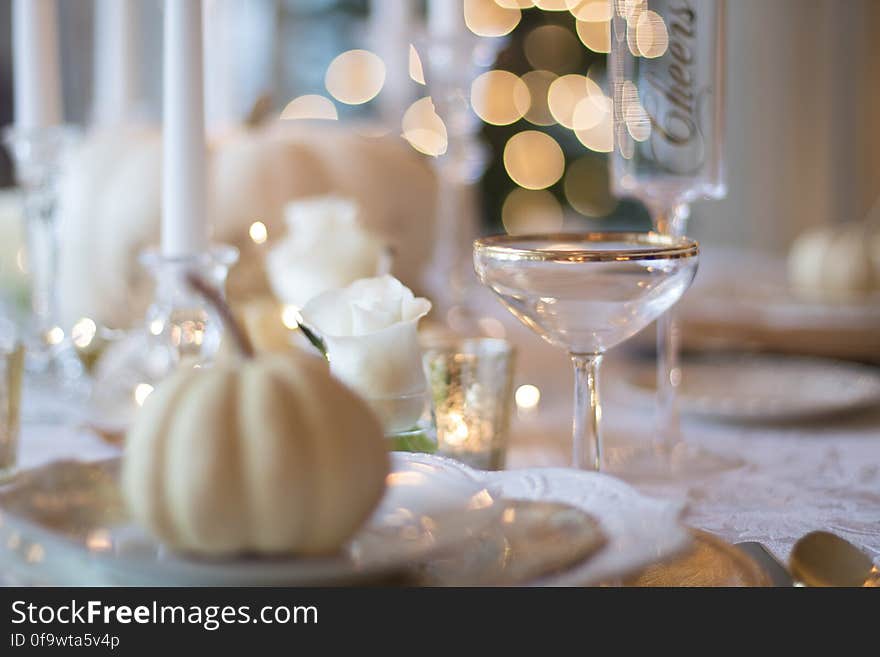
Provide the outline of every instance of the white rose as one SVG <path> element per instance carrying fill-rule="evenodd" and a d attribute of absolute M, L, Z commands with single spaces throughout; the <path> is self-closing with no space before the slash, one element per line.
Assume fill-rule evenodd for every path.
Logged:
<path fill-rule="evenodd" d="M 301 311 L 304 323 L 319 334 L 325 345 L 332 373 L 372 403 L 388 432 L 404 431 L 415 426 L 424 408 L 426 387 L 417 332 L 417 322 L 431 310 L 431 304 L 427 299 L 415 297 L 411 291 L 393 276 L 361 279 L 343 289 L 328 291 L 309 301 Z"/>
<path fill-rule="evenodd" d="M 343 287 L 358 279 L 377 275 L 388 268 L 388 255 L 386 247 L 380 240 L 363 229 L 358 220 L 358 206 L 348 199 L 328 196 L 290 202 L 285 209 L 285 218 L 288 228 L 287 236 L 271 249 L 266 258 L 267 275 L 274 292 L 283 303 L 301 308 L 312 298 L 326 291 Z"/>

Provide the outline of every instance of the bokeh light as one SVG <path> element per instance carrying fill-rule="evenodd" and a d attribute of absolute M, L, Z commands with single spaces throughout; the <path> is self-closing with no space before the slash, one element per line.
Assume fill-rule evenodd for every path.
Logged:
<path fill-rule="evenodd" d="M 619 16 L 620 15 L 628 21 L 636 22 L 642 13 L 647 10 L 647 0 L 613 0 Z"/>
<path fill-rule="evenodd" d="M 535 6 L 546 11 L 565 11 L 569 9 L 567 0 L 534 0 L 534 6 Z"/>
<path fill-rule="evenodd" d="M 548 126 L 556 123 L 548 104 L 548 95 L 551 84 L 557 79 L 557 75 L 549 71 L 535 70 L 527 73 L 520 78 L 526 85 L 530 95 L 530 106 L 525 115 L 525 119 L 533 124 L 541 126 Z"/>
<path fill-rule="evenodd" d="M 573 113 L 572 122 L 574 131 L 584 130 L 588 130 L 597 126 L 612 112 L 612 104 L 610 99 L 598 91 L 598 93 L 591 93 L 577 104 Z"/>
<path fill-rule="evenodd" d="M 65 336 L 64 330 L 57 326 L 54 326 L 47 330 L 45 334 L 44 338 L 47 343 L 51 345 L 55 345 L 59 344 L 64 340 Z"/>
<path fill-rule="evenodd" d="M 584 216 L 594 218 L 606 216 L 612 212 L 617 206 L 617 201 L 610 192 L 608 167 L 606 161 L 596 156 L 584 155 L 569 165 L 564 177 L 563 186 L 566 200 L 576 212 Z"/>
<path fill-rule="evenodd" d="M 598 53 L 606 53 L 610 52 L 610 22 L 606 21 L 600 22 L 591 22 L 579 20 L 576 23 L 576 31 L 583 45 L 592 51 Z"/>
<path fill-rule="evenodd" d="M 499 37 L 510 33 L 519 23 L 521 19 L 521 9 L 503 6 L 493 0 L 464 0 L 464 16 L 466 25 L 474 34 L 487 37 Z"/>
<path fill-rule="evenodd" d="M 610 153 L 613 149 L 614 142 L 613 137 L 613 111 L 607 111 L 603 115 L 599 123 L 588 128 L 574 130 L 578 140 L 587 148 L 593 151 L 603 153 Z"/>
<path fill-rule="evenodd" d="M 266 225 L 260 221 L 254 221 L 249 228 L 249 236 L 255 244 L 261 244 L 265 243 L 268 237 L 268 231 Z"/>
<path fill-rule="evenodd" d="M 582 49 L 577 39 L 569 30 L 559 25 L 547 24 L 536 28 L 530 31 L 526 37 L 523 45 L 526 58 L 534 69 L 543 69 L 552 71 L 558 74 L 564 74 L 580 69 L 582 62 Z"/>
<path fill-rule="evenodd" d="M 531 409 L 537 406 L 540 400 L 541 396 L 539 388 L 530 384 L 525 384 L 517 387 L 515 394 L 515 402 L 518 408 L 523 409 Z"/>
<path fill-rule="evenodd" d="M 375 54 L 366 50 L 349 50 L 339 55 L 330 63 L 325 76 L 325 86 L 332 96 L 341 102 L 352 105 L 363 104 L 375 97 L 381 90 L 385 81 L 386 71 L 384 62 Z"/>
<path fill-rule="evenodd" d="M 422 62 L 417 50 L 413 44 L 410 44 L 409 51 L 409 63 L 408 65 L 410 78 L 414 81 L 422 85 L 426 85 Z"/>
<path fill-rule="evenodd" d="M 290 101 L 281 113 L 280 118 L 283 120 L 300 120 L 305 119 L 338 120 L 338 113 L 335 106 L 332 101 L 324 96 L 312 94 L 297 97 Z"/>
<path fill-rule="evenodd" d="M 504 148 L 503 159 L 505 168 L 511 179 L 523 188 L 535 190 L 546 188 L 556 183 L 562 176 L 565 165 L 564 154 L 558 143 L 550 136 L 544 133 L 532 130 L 528 130 L 515 135 L 508 140 Z"/>
<path fill-rule="evenodd" d="M 558 78 L 551 84 L 548 94 L 548 103 L 551 114 L 558 123 L 571 130 L 574 126 L 573 121 L 574 112 L 578 103 L 588 95 L 588 78 L 578 74 L 569 74 Z"/>
<path fill-rule="evenodd" d="M 91 318 L 83 317 L 78 320 L 71 328 L 71 339 L 76 347 L 83 349 L 90 345 L 97 333 L 97 325 Z"/>
<path fill-rule="evenodd" d="M 505 230 L 512 235 L 546 232 L 556 232 L 561 229 L 563 222 L 563 211 L 561 205 L 551 193 L 545 190 L 531 190 L 519 188 L 515 188 L 507 195 L 502 208 L 502 219 Z"/>
<path fill-rule="evenodd" d="M 521 9 L 525 9 L 530 8 L 535 6 L 534 0 L 495 0 L 496 4 L 502 7 L 510 9 L 518 8 Z"/>
<path fill-rule="evenodd" d="M 406 111 L 402 120 L 402 136 L 419 152 L 436 157 L 445 153 L 448 146 L 448 140 L 446 126 L 435 110 L 431 97 L 424 97 L 414 102 Z"/>
<path fill-rule="evenodd" d="M 494 125 L 507 125 L 513 123 L 523 117 L 529 109 L 531 104 L 529 88 L 518 76 L 507 71 L 493 70 L 484 73 L 477 77 L 472 84 L 471 91 L 471 103 L 475 113 L 485 122 Z"/>
<path fill-rule="evenodd" d="M 636 43 L 639 54 L 647 58 L 656 58 L 662 56 L 668 50 L 669 40 L 667 28 L 661 15 L 651 10 L 646 10 L 640 14 L 636 24 Z"/>
<path fill-rule="evenodd" d="M 591 22 L 599 22 L 610 21 L 612 14 L 612 3 L 608 0 L 566 0 L 567 7 L 570 12 L 578 21 Z"/>
<path fill-rule="evenodd" d="M 640 142 L 644 142 L 650 138 L 652 128 L 650 118 L 645 109 L 638 102 L 625 107 L 623 116 L 625 121 L 627 131 L 634 140 Z"/>
<path fill-rule="evenodd" d="M 626 80 L 622 86 L 619 99 L 620 105 L 620 115 L 624 120 L 624 124 L 629 135 L 637 141 L 646 141 L 651 135 L 651 125 L 650 118 L 641 104 L 637 87 L 632 81 Z"/>
<path fill-rule="evenodd" d="M 291 305 L 284 305 L 281 311 L 281 319 L 282 323 L 287 329 L 292 330 L 298 329 L 301 316 L 299 309 L 295 306 Z"/>

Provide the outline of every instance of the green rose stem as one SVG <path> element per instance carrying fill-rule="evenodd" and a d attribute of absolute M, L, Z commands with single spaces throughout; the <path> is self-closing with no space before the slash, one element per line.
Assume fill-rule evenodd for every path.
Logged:
<path fill-rule="evenodd" d="M 329 363 L 329 358 L 327 348 L 324 340 L 320 337 L 309 327 L 301 321 L 297 322 L 299 328 L 308 340 L 322 355 Z"/>
<path fill-rule="evenodd" d="M 247 334 L 236 320 L 229 306 L 219 291 L 200 276 L 192 272 L 187 272 L 186 277 L 187 283 L 207 301 L 220 317 L 229 335 L 231 335 L 234 343 L 241 355 L 246 358 L 253 358 L 255 354 L 253 346 Z"/>

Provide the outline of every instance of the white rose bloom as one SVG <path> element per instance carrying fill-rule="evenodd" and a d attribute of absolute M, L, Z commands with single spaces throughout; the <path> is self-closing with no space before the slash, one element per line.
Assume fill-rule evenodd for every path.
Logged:
<path fill-rule="evenodd" d="M 287 236 L 270 250 L 266 259 L 267 274 L 275 295 L 284 303 L 301 308 L 312 298 L 326 291 L 343 287 L 358 279 L 376 275 L 388 268 L 388 254 L 384 243 L 363 229 L 358 220 L 358 206 L 348 199 L 329 196 L 296 201 L 286 205 L 285 218 L 288 228 Z"/>
<path fill-rule="evenodd" d="M 427 299 L 415 297 L 411 291 L 393 276 L 361 279 L 342 289 L 325 292 L 309 301 L 301 311 L 304 323 L 318 333 L 325 343 L 332 373 L 368 400 L 381 417 L 388 432 L 405 431 L 416 425 L 424 406 L 426 387 L 417 332 L 417 322 L 431 310 L 431 304 Z"/>

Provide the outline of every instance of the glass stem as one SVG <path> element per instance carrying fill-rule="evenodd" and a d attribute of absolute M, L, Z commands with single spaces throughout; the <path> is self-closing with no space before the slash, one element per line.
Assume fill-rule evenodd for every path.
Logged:
<path fill-rule="evenodd" d="M 30 270 L 32 283 L 31 302 L 35 324 L 41 340 L 46 340 L 49 329 L 53 328 L 57 320 L 56 288 L 58 252 L 57 226 L 55 219 L 55 196 L 51 180 L 46 180 L 26 191 L 25 202 L 26 231 L 28 266 Z"/>
<path fill-rule="evenodd" d="M 573 467 L 584 470 L 601 471 L 602 457 L 602 449 L 600 433 L 601 408 L 598 389 L 599 373 L 602 357 L 598 354 L 571 354 L 575 375 L 574 417 L 573 424 Z"/>
<path fill-rule="evenodd" d="M 680 419 L 677 403 L 678 390 L 681 380 L 680 349 L 680 329 L 674 310 L 669 310 L 657 320 L 657 352 L 656 443 L 661 448 L 670 449 L 680 440 Z M 684 237 L 689 210 L 687 205 L 680 205 L 653 211 L 654 224 L 658 232 L 674 237 Z"/>
<path fill-rule="evenodd" d="M 435 304 L 435 313 L 449 322 L 448 312 L 454 308 L 465 310 L 468 275 L 472 275 L 472 242 L 477 237 L 472 207 L 474 187 L 457 176 L 448 162 L 446 168 L 438 167 L 438 194 L 434 246 L 434 250 L 428 275 L 432 300 Z"/>

